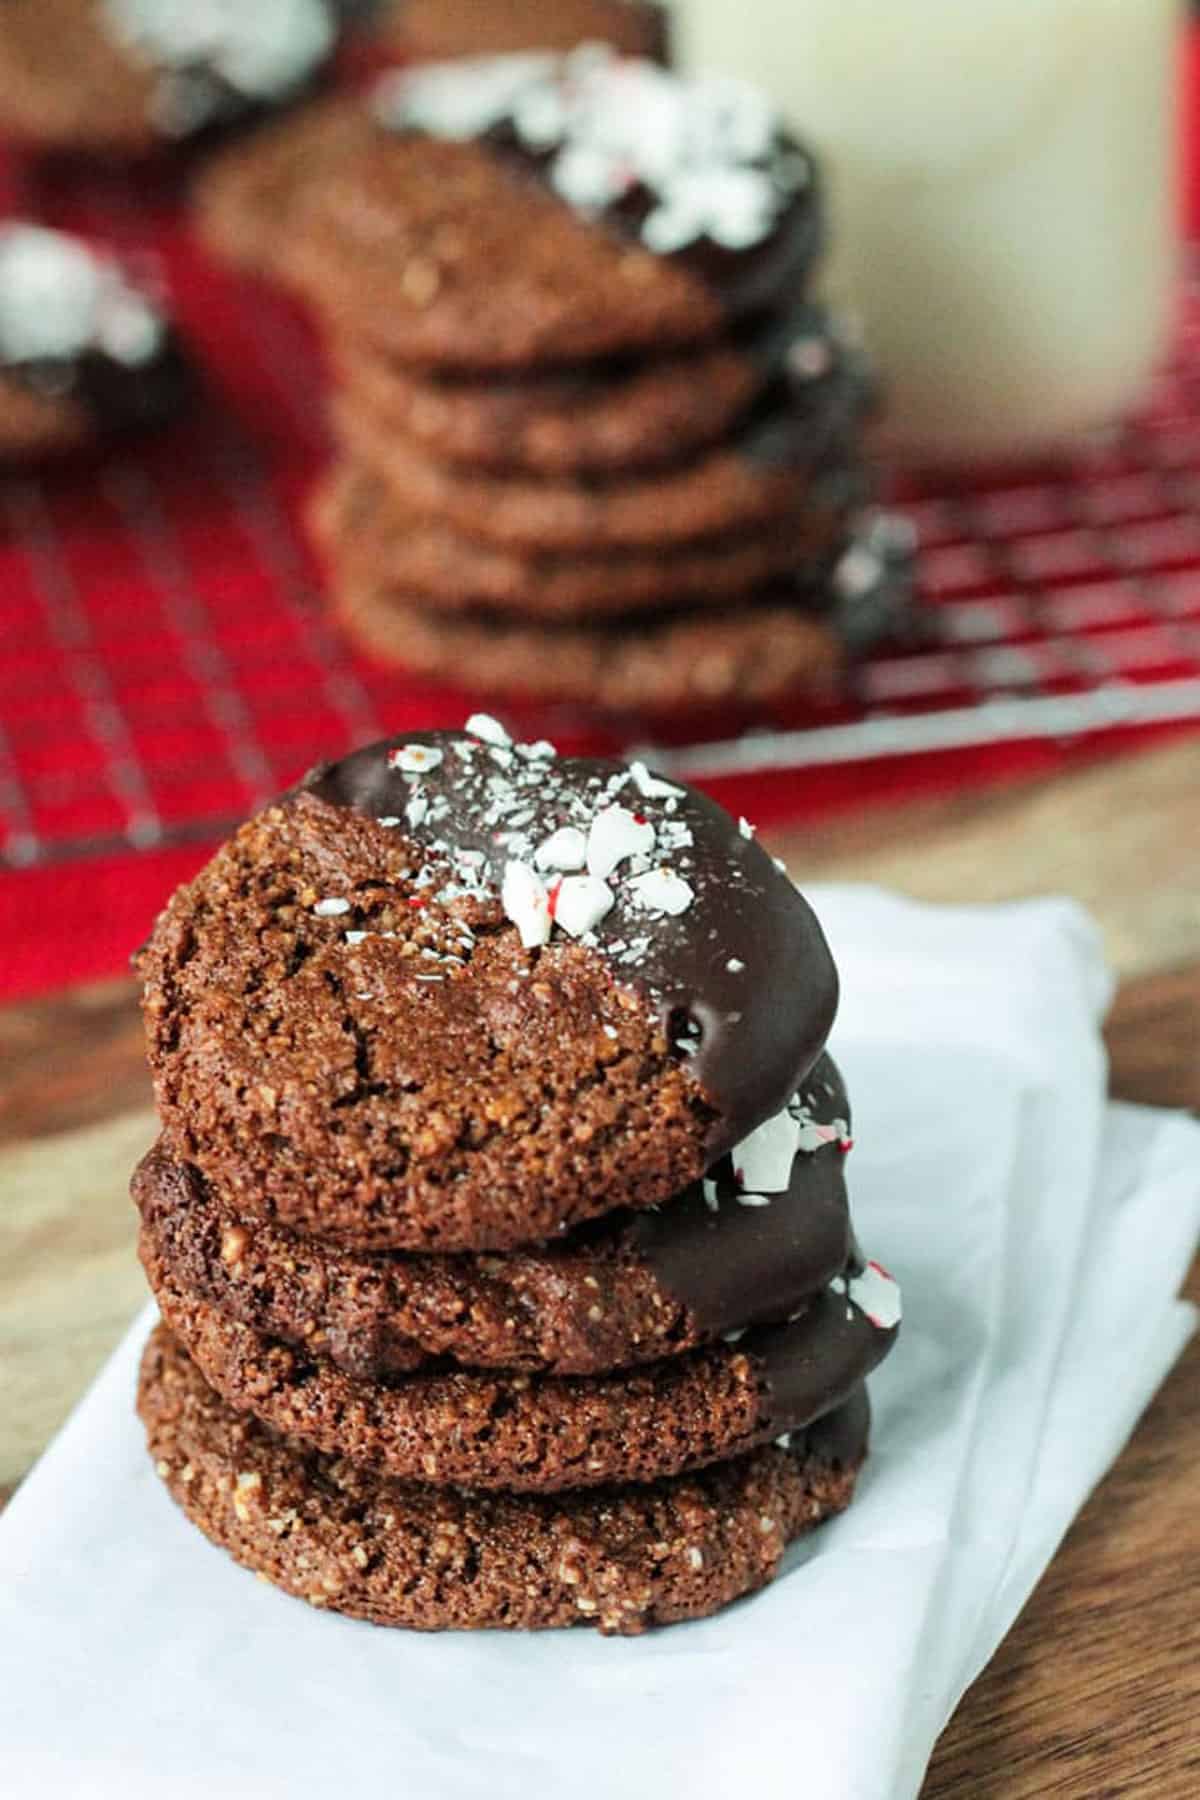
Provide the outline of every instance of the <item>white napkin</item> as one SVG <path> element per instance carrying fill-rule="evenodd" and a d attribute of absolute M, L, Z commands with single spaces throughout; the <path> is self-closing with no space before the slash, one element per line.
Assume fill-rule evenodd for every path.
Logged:
<path fill-rule="evenodd" d="M 0 1521 L 0 1792 L 76 1800 L 316 1800 L 340 1791 L 421 1800 L 513 1800 L 568 1792 L 574 1800 L 624 1800 L 658 1791 L 714 1800 L 742 1791 L 773 1799 L 900 1800 L 916 1795 L 937 1732 L 1016 1616 L 1082 1501 L 1110 1463 L 1194 1327 L 1192 1311 L 1175 1299 L 1200 1230 L 1200 1128 L 1177 1116 L 1107 1106 L 1099 1023 L 1110 992 L 1095 934 L 1080 911 L 1062 902 L 963 911 L 920 907 L 870 890 L 826 889 L 814 895 L 842 969 L 845 995 L 834 1044 L 855 1104 L 852 1193 L 863 1246 L 902 1280 L 907 1312 L 898 1348 L 874 1380 L 874 1449 L 851 1511 L 792 1552 L 777 1585 L 719 1618 L 630 1641 L 591 1635 L 425 1637 L 373 1629 L 308 1609 L 255 1581 L 207 1544 L 175 1510 L 150 1468 L 130 1404 L 143 1318 Z"/>

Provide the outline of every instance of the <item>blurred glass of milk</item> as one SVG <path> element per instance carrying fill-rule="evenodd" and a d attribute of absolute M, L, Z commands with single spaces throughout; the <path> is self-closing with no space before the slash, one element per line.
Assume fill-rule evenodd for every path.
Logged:
<path fill-rule="evenodd" d="M 835 235 L 827 286 L 859 313 L 888 390 L 887 443 L 896 450 L 936 459 L 967 460 L 1034 453 L 1117 417 L 1132 404 L 1165 343 L 1171 319 L 1176 242 L 1175 209 L 1177 0 L 676 0 L 674 30 L 678 61 L 689 73 L 721 70 L 746 76 L 765 88 L 797 131 L 824 153 Z"/>

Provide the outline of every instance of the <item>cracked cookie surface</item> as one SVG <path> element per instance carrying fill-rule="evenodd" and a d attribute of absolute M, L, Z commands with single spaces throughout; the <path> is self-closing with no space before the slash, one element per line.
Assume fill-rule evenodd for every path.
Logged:
<path fill-rule="evenodd" d="M 168 905 L 140 956 L 150 1063 L 168 1146 L 212 1181 L 228 1209 L 366 1249 L 509 1250 L 621 1206 L 652 1207 L 680 1192 L 791 1098 L 825 1042 L 836 1002 L 836 976 L 816 920 L 790 883 L 717 806 L 687 789 L 643 798 L 624 765 L 572 763 L 545 746 L 506 747 L 459 734 L 428 734 L 361 751 L 250 821 Z M 614 803 L 623 793 L 646 812 L 636 841 L 671 863 L 665 894 L 688 893 L 679 915 L 657 906 L 661 878 L 623 852 L 611 869 L 611 910 L 602 925 L 574 936 L 557 927 L 529 949 L 501 901 L 501 875 L 515 861 L 548 896 L 532 865 L 541 841 L 557 827 L 604 830 L 612 819 L 641 817 Z"/>

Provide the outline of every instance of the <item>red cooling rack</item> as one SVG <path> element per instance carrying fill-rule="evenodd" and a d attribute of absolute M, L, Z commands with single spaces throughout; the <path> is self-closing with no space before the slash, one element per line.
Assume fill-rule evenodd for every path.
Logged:
<path fill-rule="evenodd" d="M 0 860 L 17 869 L 211 839 L 318 758 L 385 731 L 457 722 L 487 696 L 432 687 L 357 659 L 326 622 L 299 524 L 300 501 L 324 453 L 321 366 L 302 322 L 272 297 L 213 269 L 190 240 L 171 179 L 86 170 L 10 181 L 12 206 L 110 242 L 168 289 L 209 384 L 191 418 L 167 436 L 120 448 L 103 462 L 0 478 Z M 662 756 L 766 819 L 882 796 L 922 782 L 973 781 L 1005 769 L 1051 766 L 1082 750 L 1200 719 L 1200 288 L 1187 288 L 1176 355 L 1137 423 L 1067 466 L 951 489 L 911 486 L 896 497 L 918 532 L 929 642 L 865 662 L 844 705 L 823 715 L 707 716 L 666 735 L 635 719 L 595 720 L 557 710 L 506 714 L 516 726 L 573 747 L 657 746 Z"/>

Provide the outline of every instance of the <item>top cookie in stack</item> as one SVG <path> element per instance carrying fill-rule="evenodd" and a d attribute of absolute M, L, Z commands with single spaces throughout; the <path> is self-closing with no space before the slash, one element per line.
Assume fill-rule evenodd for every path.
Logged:
<path fill-rule="evenodd" d="M 248 1566 L 320 1606 L 421 1628 L 595 1624 L 612 1633 L 705 1614 L 772 1578 L 787 1542 L 847 1505 L 868 1442 L 865 1379 L 894 1345 L 901 1311 L 895 1282 L 861 1257 L 851 1229 L 845 1181 L 850 1102 L 824 1046 L 837 999 L 835 968 L 814 914 L 751 833 L 702 796 L 632 765 L 558 758 L 549 743 L 515 744 L 494 719 L 474 717 L 464 731 L 390 740 L 322 769 L 242 828 L 163 914 L 141 956 L 150 1057 L 165 1135 L 135 1177 L 143 1260 L 165 1321 L 145 1354 L 140 1404 L 157 1470 L 196 1525 Z"/>
<path fill-rule="evenodd" d="M 789 1102 L 826 1041 L 837 1002 L 836 972 L 814 914 L 753 838 L 712 801 L 620 764 L 558 758 L 550 744 L 514 745 L 492 720 L 477 718 L 464 734 L 430 734 L 351 755 L 245 826 L 191 888 L 179 891 L 144 954 L 150 1055 L 164 1127 L 175 1147 L 241 1211 L 366 1249 L 502 1250 L 539 1240 L 617 1206 L 653 1207 L 695 1179 Z M 789 971 L 785 999 L 777 999 L 777 971 Z"/>
<path fill-rule="evenodd" d="M 831 616 L 848 583 L 858 600 L 874 593 L 887 572 L 854 547 L 871 484 L 859 448 L 871 392 L 861 362 L 807 298 L 824 231 L 817 169 L 755 90 L 732 80 L 685 81 L 651 64 L 592 49 L 460 63 L 388 76 L 374 94 L 372 119 L 338 108 L 225 168 L 206 192 L 210 236 L 236 248 L 263 238 L 257 257 L 294 286 L 324 321 L 342 388 L 335 411 L 342 458 L 314 514 L 341 617 L 372 649 L 437 675 L 470 674 L 480 686 L 638 708 L 833 688 L 842 651 Z"/>

